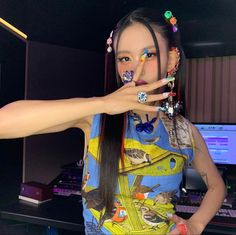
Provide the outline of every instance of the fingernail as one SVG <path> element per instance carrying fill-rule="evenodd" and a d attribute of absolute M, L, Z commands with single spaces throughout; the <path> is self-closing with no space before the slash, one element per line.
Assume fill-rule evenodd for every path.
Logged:
<path fill-rule="evenodd" d="M 163 78 L 162 81 L 164 83 L 171 82 L 169 81 L 174 81 L 175 79 L 175 77 L 165 77 L 167 78 Z"/>
<path fill-rule="evenodd" d="M 144 62 L 146 60 L 146 56 L 144 55 L 142 55 L 140 60 L 142 61 L 140 62 Z"/>
<path fill-rule="evenodd" d="M 148 53 L 148 49 L 144 49 L 144 52 L 142 56 L 141 57 L 141 62 L 144 62 L 146 58 Z"/>
<path fill-rule="evenodd" d="M 127 83 L 132 81 L 134 75 L 134 71 L 132 70 L 128 71 L 125 71 L 122 76 L 123 80 L 123 83 Z"/>
<path fill-rule="evenodd" d="M 165 108 L 160 106 L 158 106 L 156 107 L 158 112 L 163 111 L 161 112 L 165 112 Z"/>
<path fill-rule="evenodd" d="M 166 212 L 166 216 L 170 218 L 174 217 L 173 216 L 173 214 L 168 212 Z"/>
<path fill-rule="evenodd" d="M 170 92 L 168 96 L 172 96 L 172 97 L 176 96 L 176 93 L 174 92 Z"/>
<path fill-rule="evenodd" d="M 165 92 L 164 94 L 163 92 L 163 97 L 166 98 L 169 96 L 170 92 Z"/>

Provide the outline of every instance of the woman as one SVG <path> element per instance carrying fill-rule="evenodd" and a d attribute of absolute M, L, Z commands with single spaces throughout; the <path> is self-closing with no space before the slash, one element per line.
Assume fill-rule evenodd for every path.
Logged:
<path fill-rule="evenodd" d="M 180 104 L 174 101 L 174 88 L 177 92 L 177 98 L 181 97 L 181 79 L 177 73 L 183 62 L 183 55 L 179 42 L 179 31 L 175 17 L 168 10 L 165 14 L 143 9 L 138 9 L 120 20 L 116 28 L 111 34 L 107 42 L 106 75 L 105 96 L 92 98 L 80 98 L 50 101 L 17 101 L 2 108 L 0 112 L 0 138 L 14 138 L 32 135 L 61 131 L 71 127 L 81 128 L 85 134 L 88 145 L 88 149 L 85 161 L 82 191 L 84 209 L 83 213 L 85 221 L 85 233 L 91 234 L 201 234 L 207 224 L 219 209 L 225 196 L 225 188 L 222 180 L 210 157 L 205 144 L 201 136 L 194 126 L 179 114 Z M 201 175 L 207 185 L 208 190 L 197 212 L 190 219 L 185 220 L 174 214 L 174 205 L 179 195 L 179 188 L 182 178 L 182 172 L 186 164 L 191 163 Z M 164 93 L 164 89 L 170 90 Z M 162 106 L 161 100 L 165 100 Z"/>

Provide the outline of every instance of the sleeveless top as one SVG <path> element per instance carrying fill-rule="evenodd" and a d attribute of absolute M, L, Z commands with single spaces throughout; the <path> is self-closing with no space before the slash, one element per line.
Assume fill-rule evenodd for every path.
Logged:
<path fill-rule="evenodd" d="M 124 160 L 125 165 L 122 169 L 121 162 L 119 168 L 119 173 L 117 188 L 115 196 L 114 208 L 109 218 L 104 218 L 104 207 L 98 195 L 99 175 L 98 145 L 99 143 L 101 115 L 95 115 L 93 120 L 87 154 L 84 160 L 84 167 L 82 187 L 83 207 L 83 212 L 86 234 L 162 234 L 167 234 L 172 228 L 174 224 L 168 218 L 167 213 L 175 213 L 175 205 L 177 201 L 179 193 L 179 187 L 182 180 L 182 172 L 185 161 L 191 162 L 193 159 L 193 139 L 189 123 L 185 118 L 180 115 L 176 116 L 176 123 L 178 143 L 174 131 L 173 121 L 163 114 L 160 117 L 157 126 L 151 134 L 136 131 L 133 118 L 127 114 L 126 117 L 127 121 L 125 133 L 124 148 L 125 155 Z"/>

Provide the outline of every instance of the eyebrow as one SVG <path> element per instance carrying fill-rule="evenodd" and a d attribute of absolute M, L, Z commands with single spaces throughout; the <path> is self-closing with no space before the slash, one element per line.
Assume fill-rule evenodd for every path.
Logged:
<path fill-rule="evenodd" d="M 143 53 L 145 49 L 149 49 L 147 50 L 152 49 L 156 49 L 154 45 L 153 46 L 149 46 L 142 49 L 141 50 Z M 122 53 L 130 53 L 130 51 L 126 50 L 122 50 L 124 51 L 118 51 L 117 54 L 118 55 Z"/>

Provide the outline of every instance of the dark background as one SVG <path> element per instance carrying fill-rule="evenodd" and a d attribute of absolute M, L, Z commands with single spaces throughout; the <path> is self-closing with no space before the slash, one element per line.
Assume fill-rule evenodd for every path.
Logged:
<path fill-rule="evenodd" d="M 187 57 L 200 57 L 230 55 L 235 55 L 236 49 L 235 44 L 236 32 L 234 28 L 236 20 L 236 0 L 65 0 L 0 0 L 0 17 L 8 21 L 28 35 L 30 40 L 44 42 L 72 47 L 82 49 L 99 51 L 103 52 L 105 39 L 108 37 L 109 33 L 114 27 L 118 19 L 130 11 L 138 7 L 159 7 L 164 11 L 170 9 L 177 18 L 182 35 L 183 44 Z"/>

